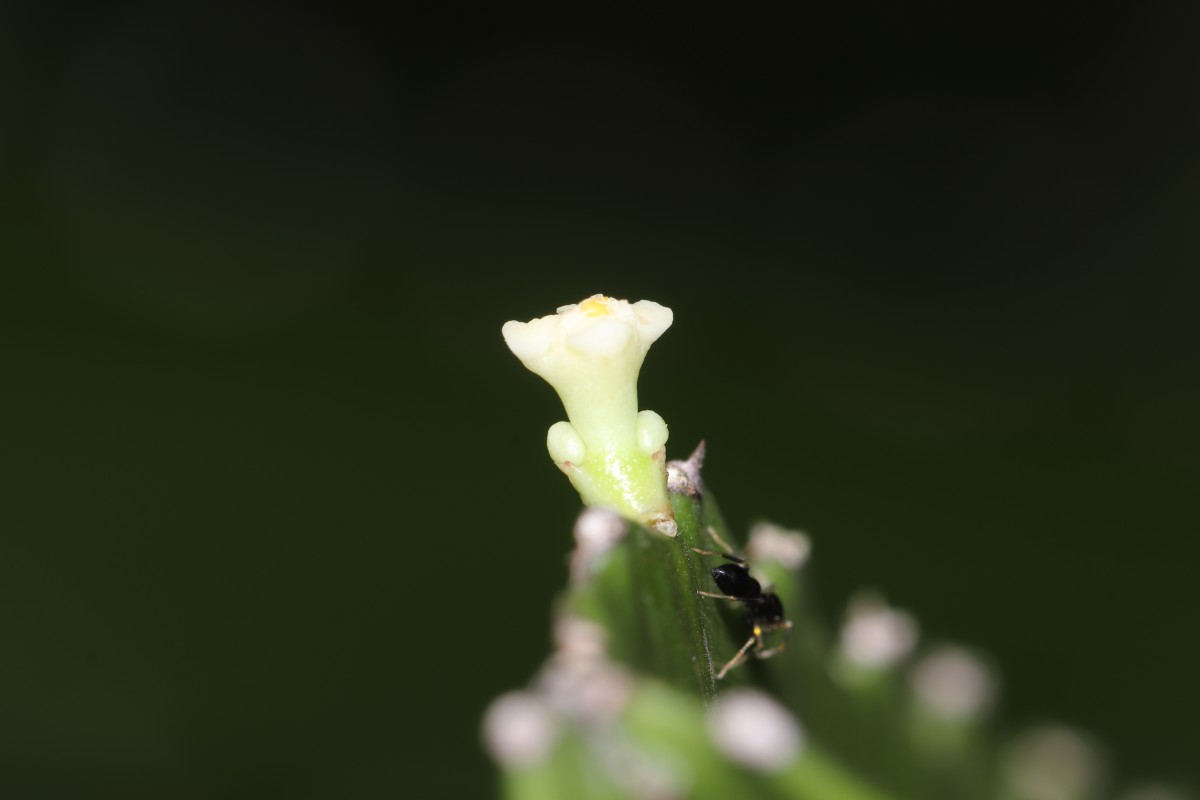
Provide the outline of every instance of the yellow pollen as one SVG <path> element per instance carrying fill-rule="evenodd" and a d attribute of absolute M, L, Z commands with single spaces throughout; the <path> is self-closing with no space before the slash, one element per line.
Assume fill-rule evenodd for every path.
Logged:
<path fill-rule="evenodd" d="M 611 311 L 609 306 L 610 300 L 603 295 L 596 294 L 579 303 L 578 310 L 585 315 L 591 317 L 608 315 Z"/>

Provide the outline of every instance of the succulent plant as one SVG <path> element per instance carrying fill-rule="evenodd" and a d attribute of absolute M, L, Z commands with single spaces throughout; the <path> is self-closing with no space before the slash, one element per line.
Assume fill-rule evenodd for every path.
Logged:
<path fill-rule="evenodd" d="M 666 461 L 667 425 L 658 414 L 637 408 L 636 380 L 648 348 L 671 325 L 672 311 L 650 301 L 631 303 L 596 295 L 529 323 L 508 322 L 503 332 L 508 345 L 527 367 L 550 382 L 563 401 L 569 420 L 551 426 L 546 443 L 551 459 L 568 476 L 586 506 L 576 522 L 567 586 L 555 603 L 554 649 L 529 687 L 498 697 L 484 716 L 484 741 L 502 773 L 503 795 L 516 800 L 633 798 L 637 800 L 768 798 L 811 800 L 1096 800 L 1111 796 L 1101 752 L 1088 737 L 1067 727 L 1035 728 L 1005 743 L 989 716 L 998 696 L 994 671 L 978 654 L 954 644 L 921 644 L 916 619 L 869 592 L 854 598 L 836 635 L 814 607 L 806 578 L 812 547 L 807 535 L 767 523 L 755 524 L 742 548 L 702 478 L 703 442 L 685 460 Z M 1152 786 L 1129 790 L 1125 797 L 1173 800 L 1185 796 L 1172 789 Z"/>

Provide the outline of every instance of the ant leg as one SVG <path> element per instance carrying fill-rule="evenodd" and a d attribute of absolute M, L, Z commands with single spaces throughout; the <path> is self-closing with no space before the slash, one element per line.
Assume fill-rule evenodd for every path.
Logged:
<path fill-rule="evenodd" d="M 707 531 L 711 538 L 722 548 L 723 552 L 719 552 L 695 547 L 691 548 L 696 554 L 711 556 L 720 556 L 735 563 L 741 564 L 745 564 L 745 559 L 735 554 L 732 548 L 720 537 L 712 525 L 707 527 Z"/>
<path fill-rule="evenodd" d="M 728 545 L 719 535 L 712 525 L 707 526 L 707 531 L 711 538 L 724 550 L 727 555 L 731 556 L 740 563 L 744 560 L 743 559 L 735 555 L 733 548 Z"/>
<path fill-rule="evenodd" d="M 726 554 L 721 552 L 695 547 L 691 548 L 693 552 L 700 555 L 729 557 Z"/>
<path fill-rule="evenodd" d="M 696 595 L 735 601 L 744 602 L 746 598 L 734 597 L 734 596 L 697 590 Z"/>
<path fill-rule="evenodd" d="M 758 634 L 750 637 L 744 645 L 740 649 L 722 668 L 715 677 L 716 680 L 722 680 L 727 673 L 744 662 L 751 647 L 760 642 Z"/>
<path fill-rule="evenodd" d="M 785 649 L 788 642 L 787 638 L 794 626 L 793 622 L 789 620 L 788 620 L 762 628 L 757 631 L 759 636 L 764 633 L 769 633 L 780 630 L 786 631 L 785 638 L 773 647 L 769 648 L 761 647 L 755 651 L 754 656 L 759 659 L 765 659 L 775 655 L 781 652 Z"/>
<path fill-rule="evenodd" d="M 785 641 L 773 647 L 761 650 L 755 651 L 755 657 L 759 659 L 767 659 L 785 650 L 787 642 Z"/>

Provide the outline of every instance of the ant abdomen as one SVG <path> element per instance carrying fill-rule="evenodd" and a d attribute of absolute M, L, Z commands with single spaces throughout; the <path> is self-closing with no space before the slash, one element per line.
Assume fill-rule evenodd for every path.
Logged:
<path fill-rule="evenodd" d="M 773 592 L 769 592 L 762 595 L 756 612 L 757 616 L 771 623 L 780 623 L 784 621 L 784 612 L 783 605 L 778 595 Z"/>

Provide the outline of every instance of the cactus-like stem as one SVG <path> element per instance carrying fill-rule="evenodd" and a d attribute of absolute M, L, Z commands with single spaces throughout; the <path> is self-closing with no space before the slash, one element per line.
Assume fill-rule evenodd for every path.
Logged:
<path fill-rule="evenodd" d="M 629 525 L 625 540 L 608 552 L 597 555 L 592 574 L 574 586 L 564 601 L 570 611 L 603 624 L 607 630 L 611 655 L 619 662 L 708 701 L 715 695 L 714 667 L 710 656 L 713 645 L 713 615 L 708 604 L 694 594 L 700 584 L 698 557 L 690 550 L 697 538 L 697 517 L 693 500 L 673 495 L 673 505 L 680 535 L 670 538 L 636 524 Z"/>
<path fill-rule="evenodd" d="M 534 763 L 506 763 L 505 793 L 515 800 L 548 797 L 641 797 L 639 786 L 658 785 L 663 793 L 644 796 L 713 798 L 723 800 L 739 796 L 858 800 L 888 800 L 888 796 L 843 768 L 835 757 L 805 740 L 800 721 L 784 705 L 748 687 L 765 682 L 764 661 L 753 660 L 717 681 L 717 672 L 746 640 L 741 605 L 701 595 L 714 590 L 709 568 L 729 560 L 695 552 L 719 547 L 709 529 L 725 542 L 729 534 L 711 493 L 676 491 L 671 496 L 679 536 L 669 537 L 601 510 L 586 511 L 577 525 L 570 583 L 558 605 L 558 649 L 532 689 L 557 726 L 554 742 Z M 755 708 L 749 709 L 749 723 L 725 712 L 736 708 L 741 693 L 748 693 L 776 718 L 754 723 Z M 780 738 L 755 743 L 757 729 L 782 723 L 786 748 L 772 753 Z M 502 745 L 492 748 L 505 763 Z"/>
<path fill-rule="evenodd" d="M 555 385 L 571 420 L 551 427 L 547 448 L 590 507 L 577 520 L 569 583 L 556 605 L 555 649 L 529 689 L 497 699 L 485 718 L 485 740 L 502 770 L 505 795 L 513 800 L 621 800 L 729 800 L 741 797 L 822 800 L 1100 800 L 1102 763 L 1086 739 L 1064 728 L 1037 729 L 1002 752 L 987 722 L 995 686 L 990 671 L 978 657 L 960 648 L 936 647 L 921 656 L 915 619 L 871 595 L 853 601 L 839 636 L 831 635 L 812 602 L 806 578 L 809 543 L 805 536 L 763 524 L 754 529 L 743 551 L 702 480 L 703 444 L 686 460 L 663 464 L 666 425 L 654 412 L 638 411 L 634 383 L 647 347 L 670 323 L 670 311 L 652 303 L 627 304 L 596 296 L 547 318 L 505 326 L 507 342 L 523 363 Z"/>

